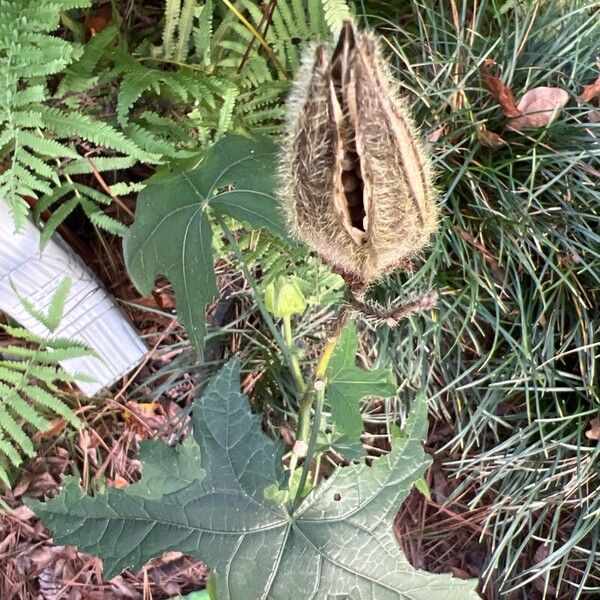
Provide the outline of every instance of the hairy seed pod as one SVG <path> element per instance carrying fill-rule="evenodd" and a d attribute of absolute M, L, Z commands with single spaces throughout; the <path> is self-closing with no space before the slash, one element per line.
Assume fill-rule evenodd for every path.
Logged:
<path fill-rule="evenodd" d="M 375 35 L 367 32 L 357 32 L 350 21 L 346 21 L 334 50 L 324 44 L 316 46 L 305 59 L 288 102 L 288 135 L 282 154 L 280 200 L 292 232 L 316 250 L 319 255 L 349 280 L 367 285 L 398 267 L 409 264 L 410 258 L 426 245 L 436 226 L 437 212 L 431 162 L 421 142 L 405 101 L 398 95 L 398 87 L 388 72 Z"/>

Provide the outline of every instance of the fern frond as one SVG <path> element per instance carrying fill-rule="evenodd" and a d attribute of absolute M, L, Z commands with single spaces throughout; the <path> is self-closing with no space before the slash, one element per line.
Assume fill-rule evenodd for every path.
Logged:
<path fill-rule="evenodd" d="M 122 133 L 107 123 L 94 120 L 87 116 L 75 111 L 62 111 L 58 109 L 44 107 L 42 113 L 46 127 L 62 137 L 78 137 L 92 143 L 133 157 L 143 162 L 156 163 L 157 157 L 146 152 Z"/>
<path fill-rule="evenodd" d="M 96 207 L 92 208 L 92 205 L 84 205 L 84 210 L 91 223 L 96 227 L 110 234 L 120 237 L 124 236 L 127 229 L 125 225 L 116 219 L 108 215 L 98 208 Z"/>
<path fill-rule="evenodd" d="M 340 30 L 344 20 L 351 18 L 350 8 L 345 0 L 322 0 L 322 4 L 325 16 L 325 20 L 331 32 L 335 34 Z"/>
<path fill-rule="evenodd" d="M 64 313 L 66 301 L 71 289 L 72 282 L 70 277 L 65 277 L 61 282 L 51 298 L 47 314 L 42 322 L 50 332 L 54 333 L 58 327 Z"/>
<path fill-rule="evenodd" d="M 117 97 L 117 120 L 122 126 L 126 125 L 129 112 L 135 103 L 142 95 L 146 91 L 153 87 L 157 89 L 156 73 L 154 69 L 147 68 L 141 65 L 137 65 L 134 69 L 129 70 L 124 76 L 121 83 Z"/>
<path fill-rule="evenodd" d="M 55 96 L 59 98 L 63 97 L 67 92 L 81 92 L 89 89 L 91 85 L 98 77 L 91 75 L 107 49 L 112 46 L 119 33 L 115 25 L 110 25 L 98 33 L 84 46 L 81 56 L 69 67 L 59 85 Z"/>
<path fill-rule="evenodd" d="M 227 130 L 228 131 L 231 125 L 233 117 L 233 112 L 236 99 L 239 93 L 238 89 L 232 86 L 225 95 L 223 100 L 223 104 L 219 113 L 219 117 L 215 139 L 217 140 L 221 138 Z"/>
<path fill-rule="evenodd" d="M 72 161 L 62 168 L 61 172 L 66 175 L 75 175 L 92 173 L 95 170 L 99 172 L 116 171 L 128 169 L 135 165 L 138 161 L 134 157 L 128 156 L 117 156 L 113 157 L 96 157 L 92 159 L 82 158 Z"/>
<path fill-rule="evenodd" d="M 181 0 L 166 0 L 165 15 L 165 24 L 163 30 L 161 53 L 164 58 L 168 59 L 173 57 L 175 50 L 175 34 L 180 14 L 181 4 Z"/>
<path fill-rule="evenodd" d="M 29 456 L 34 456 L 34 452 L 33 445 L 29 437 L 23 432 L 22 428 L 17 422 L 11 413 L 6 409 L 0 412 L 0 429 L 4 431 L 7 437 L 20 447 L 22 452 Z M 2 384 L 0 384 L 0 394 L 2 394 L 4 403 L 4 396 L 9 396 L 10 390 L 4 390 Z"/>
<path fill-rule="evenodd" d="M 75 427 L 81 427 L 81 422 L 70 408 L 52 392 L 57 392 L 57 382 L 70 382 L 79 379 L 79 375 L 71 375 L 55 364 L 61 360 L 94 354 L 81 343 L 59 338 L 42 338 L 22 328 L 7 325 L 3 326 L 6 333 L 14 339 L 22 340 L 27 346 L 13 344 L 3 347 L 3 354 L 12 358 L 0 360 L 0 480 L 6 484 L 10 481 L 6 469 L 7 463 L 17 467 L 21 462 L 20 454 L 34 456 L 34 450 L 29 431 L 45 431 L 51 426 L 48 416 L 58 415 Z M 48 330 L 53 331 L 57 329 L 62 318 L 70 288 L 70 281 L 67 277 L 60 285 L 51 299 L 47 313 L 37 310 L 28 302 L 22 299 L 22 304 L 29 314 L 43 323 Z"/>
<path fill-rule="evenodd" d="M 146 186 L 144 183 L 131 183 L 121 182 L 110 186 L 110 191 L 113 196 L 126 196 L 130 194 L 136 194 L 142 191 Z"/>
<path fill-rule="evenodd" d="M 213 7 L 212 0 L 207 0 L 204 6 L 195 8 L 195 16 L 198 22 L 193 29 L 192 34 L 195 50 L 202 63 L 207 67 L 210 63 L 210 51 L 212 38 L 213 18 Z"/>
<path fill-rule="evenodd" d="M 184 0 L 184 4 L 181 10 L 178 22 L 177 42 L 176 46 L 175 57 L 177 61 L 182 62 L 187 58 L 190 48 L 190 42 L 194 18 L 197 5 L 196 0 Z"/>
<path fill-rule="evenodd" d="M 0 393 L 2 393 L 2 401 L 7 409 L 11 409 L 13 413 L 18 415 L 38 430 L 42 431 L 49 426 L 49 421 L 40 416 L 31 406 L 21 398 L 15 389 L 9 389 L 8 386 L 3 386 L 7 389 L 0 389 Z"/>

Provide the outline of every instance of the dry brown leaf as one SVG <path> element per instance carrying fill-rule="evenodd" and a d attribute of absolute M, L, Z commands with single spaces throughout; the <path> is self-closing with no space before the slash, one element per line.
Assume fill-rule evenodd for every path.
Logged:
<path fill-rule="evenodd" d="M 588 116 L 588 121 L 592 123 L 596 123 L 600 122 L 600 110 L 596 110 L 594 111 L 589 113 Z"/>
<path fill-rule="evenodd" d="M 600 101 L 600 75 L 596 81 L 591 84 L 584 86 L 582 93 L 578 97 L 578 101 L 581 103 L 590 102 L 595 99 Z"/>
<path fill-rule="evenodd" d="M 483 146 L 494 148 L 498 148 L 502 146 L 508 144 L 501 136 L 494 132 L 484 129 L 477 131 L 477 133 L 479 140 Z"/>
<path fill-rule="evenodd" d="M 11 516 L 20 521 L 25 522 L 30 521 L 36 517 L 35 513 L 28 507 L 24 505 L 19 505 L 11 511 Z"/>
<path fill-rule="evenodd" d="M 497 63 L 490 59 L 486 59 L 480 68 L 480 72 L 485 85 L 501 106 L 506 117 L 517 117 L 522 114 L 517 105 L 511 89 L 502 82 L 499 77 L 491 72 Z"/>
<path fill-rule="evenodd" d="M 15 498 L 24 495 L 39 497 L 46 495 L 50 491 L 56 488 L 58 484 L 57 482 L 49 472 L 46 471 L 41 473 L 24 473 L 12 491 Z"/>
<path fill-rule="evenodd" d="M 577 99 L 579 104 L 590 103 L 594 106 L 600 106 L 600 76 L 591 84 L 585 85 L 582 92 Z M 587 120 L 591 123 L 596 123 L 600 122 L 600 109 L 591 110 L 587 115 Z M 600 61 L 597 64 L 600 69 Z"/>
<path fill-rule="evenodd" d="M 130 482 L 119 475 L 116 475 L 114 479 L 107 478 L 107 486 L 109 487 L 113 487 L 117 489 L 121 489 L 126 487 L 131 484 L 130 483 Z"/>
<path fill-rule="evenodd" d="M 586 437 L 591 440 L 600 440 L 600 418 L 593 418 L 590 423 L 590 429 L 585 432 Z"/>
<path fill-rule="evenodd" d="M 446 132 L 447 131 L 447 127 L 446 125 L 442 125 L 432 132 L 427 136 L 428 141 L 434 143 L 438 141 Z"/>
<path fill-rule="evenodd" d="M 116 597 L 130 598 L 133 600 L 139 600 L 139 594 L 133 585 L 125 581 L 124 577 L 120 575 L 112 579 L 111 579 L 109 583 Z"/>
<path fill-rule="evenodd" d="M 85 20 L 84 25 L 86 33 L 88 39 L 92 38 L 106 28 L 112 19 L 112 6 L 110 2 L 100 7 L 92 13 L 88 14 Z"/>
<path fill-rule="evenodd" d="M 557 117 L 563 107 L 567 104 L 569 97 L 567 92 L 561 88 L 553 87 L 546 87 L 542 86 L 527 91 L 520 100 L 518 104 L 518 108 L 521 112 L 522 116 L 511 119 L 507 125 L 507 129 L 518 131 L 525 129 L 545 127 Z"/>
<path fill-rule="evenodd" d="M 61 418 L 53 419 L 51 427 L 48 430 L 36 432 L 32 437 L 33 442 L 39 442 L 45 439 L 51 439 L 57 437 L 65 429 L 66 425 L 66 420 Z"/>
<path fill-rule="evenodd" d="M 454 566 L 450 566 L 449 569 L 454 577 L 465 580 L 471 578 L 472 576 L 471 574 L 463 569 Z"/>

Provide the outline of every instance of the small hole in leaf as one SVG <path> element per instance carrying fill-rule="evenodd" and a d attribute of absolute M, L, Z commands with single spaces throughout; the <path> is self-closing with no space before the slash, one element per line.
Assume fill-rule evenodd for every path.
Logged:
<path fill-rule="evenodd" d="M 216 188 L 213 193 L 215 196 L 218 195 L 225 193 L 234 191 L 236 187 L 237 183 L 235 181 L 230 184 L 228 184 L 224 186 Z"/>
<path fill-rule="evenodd" d="M 335 493 L 334 496 L 334 501 L 340 501 L 341 499 L 341 494 L 339 493 Z"/>

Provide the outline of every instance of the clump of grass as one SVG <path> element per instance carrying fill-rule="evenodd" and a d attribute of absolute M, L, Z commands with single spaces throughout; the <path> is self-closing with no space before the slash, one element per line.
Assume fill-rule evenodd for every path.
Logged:
<path fill-rule="evenodd" d="M 436 415 L 456 425 L 455 434 L 445 447 L 457 458 L 445 465 L 449 472 L 465 479 L 457 494 L 474 485 L 479 490 L 468 505 L 473 509 L 489 503 L 486 527 L 494 539 L 485 577 L 499 593 L 516 589 L 526 599 L 533 582 L 545 597 L 596 597 L 600 592 L 600 497 L 596 494 L 600 453 L 597 443 L 585 437 L 591 418 L 599 413 L 598 354 L 600 327 L 600 252 L 599 127 L 586 119 L 590 109 L 575 103 L 583 85 L 595 80 L 600 17 L 598 5 L 587 2 L 478 3 L 414 2 L 394 14 L 388 3 L 363 3 L 367 21 L 386 34 L 392 56 L 426 134 L 436 133 L 434 145 L 445 218 L 420 270 L 412 277 L 394 276 L 376 293 L 389 296 L 435 286 L 442 295 L 434 321 L 415 317 L 394 331 L 378 331 L 373 340 L 378 361 L 392 357 L 406 395 L 423 386 L 427 388 Z M 494 59 L 517 98 L 535 86 L 555 86 L 565 89 L 572 99 L 557 120 L 546 128 L 517 133 L 504 130 L 505 116 L 480 81 L 479 68 L 486 58 Z M 497 132 L 506 143 L 495 149 L 482 144 L 482 130 Z M 519 560 L 527 553 L 534 557 L 526 569 Z"/>
<path fill-rule="evenodd" d="M 379 328 L 362 350 L 376 366 L 391 359 L 400 379 L 402 403 L 410 400 L 418 389 L 427 389 L 436 420 L 451 423 L 455 431 L 443 449 L 446 471 L 460 482 L 448 502 L 469 498 L 466 508 L 486 516 L 485 536 L 491 550 L 484 575 L 491 598 L 513 590 L 513 598 L 532 598 L 532 589 L 546 597 L 597 597 L 600 591 L 598 465 L 600 449 L 584 435 L 599 406 L 597 349 L 600 345 L 600 255 L 599 126 L 587 121 L 589 109 L 574 101 L 584 85 L 597 78 L 596 58 L 600 21 L 598 6 L 583 0 L 536 2 L 450 1 L 398 3 L 363 0 L 356 3 L 363 13 L 361 20 L 387 36 L 389 53 L 426 135 L 432 135 L 444 220 L 414 276 L 394 275 L 373 292 L 382 300 L 434 287 L 442 294 L 433 318 L 415 317 L 393 330 Z M 278 352 L 251 299 L 261 290 L 244 276 L 234 295 L 242 300 L 226 328 L 210 334 L 234 333 L 247 369 L 258 373 L 248 384 L 274 390 L 272 406 L 293 417 L 286 375 L 273 358 Z M 482 83 L 478 69 L 486 58 L 493 59 L 517 98 L 537 85 L 564 88 L 572 98 L 558 119 L 546 128 L 520 133 L 506 131 L 503 113 Z M 287 264 L 279 246 L 275 244 L 249 267 L 253 274 L 273 276 L 279 268 L 300 268 L 292 252 Z M 297 329 L 298 339 L 313 339 L 333 315 L 327 303 L 314 306 Z M 168 373 L 171 384 L 197 368 L 183 351 Z M 390 416 L 370 409 L 364 414 L 369 428 L 383 433 Z M 485 130 L 497 133 L 506 142 L 494 149 L 485 145 Z M 441 526 L 434 535 L 448 535 Z M 390 408 L 401 411 L 403 403 Z"/>

